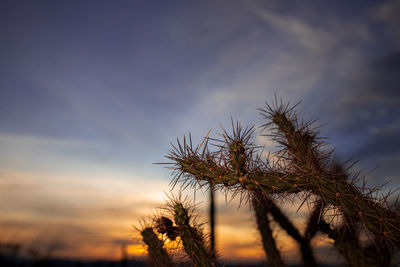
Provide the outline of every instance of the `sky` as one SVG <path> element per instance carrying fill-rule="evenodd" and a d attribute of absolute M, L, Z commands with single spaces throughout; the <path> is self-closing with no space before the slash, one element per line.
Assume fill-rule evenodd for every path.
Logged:
<path fill-rule="evenodd" d="M 336 150 L 337 160 L 360 159 L 354 171 L 374 171 L 366 177 L 371 186 L 391 182 L 383 187 L 383 192 L 400 186 L 400 74 L 400 1 L 336 1 L 319 0 L 311 1 L 129 1 L 125 0 L 111 1 L 94 0 L 76 1 L 33 1 L 7 0 L 0 3 L 0 229 L 2 242 L 18 242 L 58 257 L 99 258 L 120 258 L 120 246 L 126 245 L 131 258 L 145 255 L 143 245 L 132 227 L 164 203 L 170 190 L 171 171 L 152 163 L 169 161 L 165 158 L 173 142 L 190 132 L 195 143 L 199 143 L 211 128 L 211 136 L 221 131 L 219 123 L 229 129 L 231 117 L 245 125 L 261 126 L 264 122 L 257 109 L 272 101 L 275 95 L 285 102 L 297 103 L 301 119 L 319 118 L 321 133 Z M 264 257 L 252 213 L 246 205 L 239 209 L 237 198 L 228 204 L 220 193 L 217 208 L 217 243 L 222 258 L 237 260 L 260 260 Z M 279 244 L 287 261 L 294 262 L 299 260 L 293 241 L 283 236 Z M 334 251 L 328 249 L 330 241 L 321 237 L 318 258 L 327 262 L 335 258 Z M 206 214 L 207 193 L 197 192 L 196 197 L 201 215 Z M 302 215 L 287 208 L 301 228 Z M 256 138 L 255 143 L 271 145 L 265 138 Z M 188 189 L 184 192 L 193 198 L 193 191 Z"/>

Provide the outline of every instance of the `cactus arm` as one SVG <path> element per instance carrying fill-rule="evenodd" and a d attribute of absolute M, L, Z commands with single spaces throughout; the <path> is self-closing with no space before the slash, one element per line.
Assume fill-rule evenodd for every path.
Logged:
<path fill-rule="evenodd" d="M 280 192 L 293 193 L 301 192 L 301 188 L 306 186 L 306 182 L 299 179 L 297 175 L 288 173 L 284 173 L 272 171 L 257 170 L 252 172 L 249 172 L 242 176 L 237 174 L 228 167 L 219 165 L 217 163 L 204 160 L 194 154 L 185 158 L 177 159 L 179 174 L 184 176 L 184 178 L 193 178 L 199 182 L 214 182 L 214 184 L 221 184 L 227 187 L 234 187 L 239 185 L 246 190 L 256 191 L 260 190 L 268 194 Z M 179 179 L 182 177 L 178 176 L 176 177 Z M 297 186 L 292 186 L 297 183 Z"/>
<path fill-rule="evenodd" d="M 310 182 L 312 186 L 326 202 L 335 206 L 346 216 L 352 221 L 361 221 L 364 228 L 392 243 L 399 247 L 400 243 L 400 218 L 398 214 L 387 209 L 367 195 L 363 195 L 355 186 L 346 182 L 347 176 L 341 171 L 330 173 L 323 166 L 323 159 L 329 156 L 319 156 L 318 145 L 315 141 L 315 134 L 305 126 L 301 127 L 296 127 L 298 121 L 294 115 L 290 120 L 285 111 L 279 109 L 271 112 L 271 118 L 273 122 L 277 126 L 278 136 L 282 136 L 285 142 L 281 142 L 286 146 L 287 152 L 294 161 L 300 172 L 309 173 L 313 174 Z M 325 177 L 323 180 L 319 181 L 318 177 Z"/>
<path fill-rule="evenodd" d="M 390 265 L 391 257 L 390 249 L 389 251 L 385 246 L 381 247 L 377 247 L 373 245 L 372 253 L 366 249 L 362 249 L 356 236 L 352 233 L 350 229 L 344 226 L 336 230 L 331 228 L 324 220 L 321 220 L 319 224 L 319 229 L 323 232 L 327 234 L 330 238 L 334 240 L 334 245 L 337 249 L 345 258 L 351 266 L 358 267 L 363 267 L 367 266 L 376 267 L 386 267 Z"/>
<path fill-rule="evenodd" d="M 239 187 L 248 191 L 260 190 L 266 194 L 281 193 L 297 193 L 303 191 L 310 191 L 320 196 L 324 203 L 329 204 L 334 206 L 348 216 L 362 221 L 364 227 L 373 233 L 379 236 L 400 248 L 400 218 L 398 214 L 384 207 L 367 195 L 363 195 L 357 187 L 342 179 L 332 179 L 331 173 L 312 173 L 302 174 L 258 169 L 253 171 L 249 171 L 245 176 L 238 176 L 228 167 L 219 165 L 215 162 L 211 162 L 203 160 L 197 155 L 190 155 L 184 158 L 176 158 L 176 163 L 179 173 L 177 177 L 179 179 L 182 175 L 187 179 L 194 179 L 200 182 L 213 182 L 216 184 L 221 184 L 227 187 Z"/>
<path fill-rule="evenodd" d="M 270 213 L 286 232 L 294 238 L 300 245 L 304 264 L 311 267 L 316 266 L 309 240 L 304 239 L 286 216 L 281 211 L 270 198 L 255 188 L 253 191 L 252 203 L 254 207 L 257 220 L 258 228 L 261 234 L 265 250 L 268 256 L 267 261 L 271 266 L 279 266 L 283 265 L 280 255 L 276 247 L 269 224 L 268 212 Z M 233 138 L 224 138 L 230 141 L 228 145 L 229 149 L 229 161 L 232 169 L 236 175 L 248 176 L 249 162 L 251 160 L 252 150 L 250 149 L 246 149 L 244 140 L 248 139 L 245 134 L 241 134 L 240 127 L 239 125 L 234 131 Z"/>
<path fill-rule="evenodd" d="M 350 224 L 344 225 L 338 229 L 332 229 L 324 220 L 321 216 L 321 209 L 323 208 L 323 204 L 321 200 L 318 200 L 315 206 L 313 211 L 310 215 L 309 219 L 305 233 L 305 237 L 311 240 L 316 233 L 320 230 L 324 233 L 328 235 L 328 237 L 334 240 L 334 245 L 338 251 L 347 261 L 350 265 L 356 267 L 370 266 L 372 267 L 377 266 L 385 267 L 389 265 L 384 263 L 384 261 L 376 260 L 378 259 L 375 254 L 373 257 L 366 255 L 363 250 L 359 243 L 358 238 L 358 232 L 355 225 Z M 390 258 L 388 262 L 390 264 Z"/>
<path fill-rule="evenodd" d="M 390 262 L 390 254 L 383 248 L 386 243 L 381 243 L 379 247 L 384 260 L 379 260 L 378 253 L 370 253 L 373 255 L 366 255 L 365 251 L 360 248 L 355 224 L 348 222 L 361 221 L 364 227 L 369 229 L 377 235 L 383 233 L 384 225 L 378 225 L 373 223 L 373 217 L 384 220 L 381 216 L 389 212 L 367 197 L 363 197 L 363 201 L 356 203 L 348 198 L 353 196 L 353 200 L 358 199 L 361 194 L 358 190 L 345 182 L 348 177 L 341 169 L 341 167 L 336 165 L 332 174 L 330 187 L 334 186 L 336 189 L 337 207 L 342 211 L 347 224 L 336 230 L 332 230 L 323 220 L 321 223 L 321 230 L 325 230 L 329 237 L 335 239 L 335 246 L 345 257 L 352 266 L 388 266 Z M 316 135 L 305 127 L 295 127 L 298 123 L 294 115 L 289 120 L 285 111 L 279 109 L 270 113 L 270 117 L 275 125 L 277 125 L 278 135 L 278 139 L 281 137 L 280 143 L 285 146 L 289 158 L 299 171 L 314 173 L 320 175 L 325 175 L 329 172 L 324 164 L 327 165 L 325 159 L 329 157 L 320 155 L 318 148 L 318 143 L 315 141 Z M 321 191 L 330 192 L 324 196 L 329 199 L 328 202 L 335 202 L 334 198 L 329 190 L 329 183 L 327 178 L 323 183 L 319 183 Z M 364 207 L 368 210 L 371 219 L 367 220 L 363 219 Z M 308 227 L 305 233 L 310 236 L 316 231 Z M 343 192 L 349 197 L 340 199 Z M 378 206 L 373 210 L 367 208 L 374 205 Z M 354 214 L 354 210 L 358 211 L 358 214 Z M 373 245 L 376 251 L 376 245 Z M 312 225 L 310 219 L 310 227 Z"/>
<path fill-rule="evenodd" d="M 315 205 L 309 217 L 308 218 L 307 226 L 306 227 L 304 237 L 310 240 L 315 236 L 315 234 L 318 232 L 319 228 L 318 226 L 322 216 L 323 204 L 323 203 L 319 198 L 315 204 Z"/>
<path fill-rule="evenodd" d="M 263 246 L 267 256 L 267 262 L 268 266 L 287 266 L 283 262 L 279 251 L 276 246 L 275 240 L 273 237 L 273 233 L 270 227 L 269 223 L 270 223 L 267 215 L 268 209 L 265 203 L 261 203 L 257 197 L 252 197 L 252 203 L 255 213 L 257 222 L 257 226 L 262 238 Z"/>
<path fill-rule="evenodd" d="M 166 267 L 170 267 L 174 266 L 167 252 L 163 246 L 164 244 L 162 240 L 159 240 L 152 227 L 147 227 L 141 231 L 141 236 L 142 234 L 143 241 L 148 247 L 148 252 L 152 263 L 151 265 L 155 267 L 166 266 Z"/>
<path fill-rule="evenodd" d="M 194 154 L 181 157 L 168 157 L 175 161 L 176 168 L 178 172 L 176 179 L 194 179 L 201 183 L 211 182 L 233 188 L 241 188 L 247 191 L 255 191 L 260 190 L 266 194 L 281 193 L 297 193 L 303 191 L 310 191 L 319 195 L 325 204 L 329 204 L 334 206 L 348 216 L 362 221 L 364 227 L 373 233 L 379 236 L 400 248 L 400 218 L 398 214 L 384 207 L 370 197 L 361 193 L 359 189 L 354 185 L 347 182 L 342 176 L 336 179 L 332 179 L 332 173 L 307 173 L 303 174 L 287 172 L 285 173 L 277 171 L 260 169 L 251 170 L 243 176 L 238 175 L 229 167 L 218 164 L 214 161 L 202 159 L 200 155 Z"/>
<path fill-rule="evenodd" d="M 313 131 L 309 130 L 304 126 L 300 127 L 296 127 L 295 122 L 298 122 L 293 114 L 292 119 L 288 119 L 286 112 L 278 109 L 277 111 L 271 110 L 266 117 L 271 119 L 271 121 L 277 126 L 274 139 L 276 140 L 287 148 L 286 153 L 287 159 L 291 160 L 293 165 L 302 170 L 307 170 L 318 173 L 322 171 L 323 159 L 325 158 L 318 152 L 319 145 L 316 141 L 316 136 Z"/>
<path fill-rule="evenodd" d="M 375 265 L 371 265 L 371 263 L 367 261 L 358 243 L 358 240 L 353 237 L 355 236 L 349 235 L 347 231 L 343 231 L 342 230 L 340 234 L 339 231 L 331 229 L 329 225 L 323 220 L 321 220 L 319 226 L 321 231 L 327 234 L 330 238 L 334 240 L 334 245 L 339 252 L 343 255 L 350 265 L 355 267 L 368 266 L 377 266 Z M 341 229 L 344 230 L 346 229 Z"/>
<path fill-rule="evenodd" d="M 375 242 L 373 242 L 373 243 L 366 247 L 364 251 L 364 255 L 365 254 L 367 258 L 373 259 L 376 263 L 380 264 L 380 266 L 385 267 L 391 266 L 390 265 L 392 258 L 393 248 L 394 247 L 388 244 L 384 243 L 383 242 L 382 246 L 376 247 Z"/>
<path fill-rule="evenodd" d="M 303 237 L 294 226 L 289 219 L 273 201 L 273 200 L 267 197 L 263 197 L 265 202 L 264 205 L 268 208 L 268 212 L 271 213 L 275 221 L 277 221 L 282 228 L 292 237 L 299 243 L 303 262 L 305 266 L 317 266 L 313 253 L 310 243 L 310 239 Z"/>
<path fill-rule="evenodd" d="M 192 261 L 193 266 L 202 267 L 212 266 L 216 266 L 214 259 L 205 245 L 205 241 L 202 234 L 199 229 L 191 226 L 189 222 L 190 220 L 190 216 L 187 210 L 182 203 L 174 203 L 173 207 L 175 224 L 177 225 L 179 236 L 180 236 L 186 253 Z"/>

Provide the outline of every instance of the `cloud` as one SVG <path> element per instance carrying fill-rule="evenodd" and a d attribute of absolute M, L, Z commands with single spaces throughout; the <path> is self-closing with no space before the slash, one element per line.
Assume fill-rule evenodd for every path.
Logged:
<path fill-rule="evenodd" d="M 372 65 L 376 70 L 381 71 L 400 71 L 400 51 L 397 51 L 390 53 L 379 59 L 374 62 L 373 63 Z"/>
<path fill-rule="evenodd" d="M 287 12 L 280 12 L 270 7 L 266 8 L 255 4 L 246 8 L 246 13 L 252 14 L 252 24 L 238 21 L 241 28 L 246 28 L 246 32 L 238 31 L 228 39 L 212 46 L 213 51 L 219 50 L 211 66 L 194 81 L 194 87 L 199 93 L 190 112 L 181 120 L 209 123 L 205 128 L 213 127 L 217 122 L 233 116 L 241 120 L 255 122 L 255 109 L 264 101 L 272 98 L 275 92 L 286 101 L 297 102 L 302 99 L 310 99 L 314 102 L 319 101 L 320 97 L 315 97 L 316 93 L 320 95 L 328 93 L 331 88 L 327 83 L 333 84 L 347 75 L 350 70 L 358 67 L 364 52 L 359 48 L 365 46 L 373 37 L 366 19 L 362 17 L 352 18 L 347 17 L 340 21 L 331 18 L 322 20 L 317 24 L 305 16 Z M 186 124 L 183 128 L 194 129 Z M 197 116 L 202 116 L 197 119 L 192 120 Z M 196 130 L 201 127 L 193 126 Z M 228 34 L 223 31 L 222 35 Z"/>
<path fill-rule="evenodd" d="M 25 247 L 31 242 L 35 242 L 38 249 L 42 250 L 51 245 L 53 241 L 57 241 L 56 255 L 61 256 L 85 257 L 94 258 L 99 257 L 101 252 L 105 253 L 100 257 L 107 258 L 114 258 L 119 252 L 119 248 L 113 248 L 113 240 L 118 238 L 128 243 L 133 230 L 131 226 L 139 223 L 140 218 L 150 215 L 154 209 L 164 203 L 163 188 L 168 188 L 166 181 L 158 180 L 149 180 L 142 177 L 129 180 L 115 177 L 79 177 L 52 173 L 28 173 L 19 171 L 4 170 L 0 171 L 0 189 L 2 193 L 0 199 L 1 221 L 1 230 L 10 233 L 2 236 L 2 241 L 13 241 L 22 243 Z M 34 241 L 37 235 L 43 232 L 43 237 L 38 237 L 38 241 Z M 90 247 L 94 247 L 93 251 Z"/>
<path fill-rule="evenodd" d="M 328 18 L 320 19 L 319 24 L 314 23 L 304 15 L 303 16 L 291 13 L 287 14 L 275 12 L 270 9 L 262 8 L 255 8 L 254 11 L 259 17 L 261 19 L 281 32 L 293 37 L 295 41 L 294 44 L 299 44 L 306 50 L 315 54 L 320 54 L 328 53 L 339 46 L 345 45 L 351 39 L 365 41 L 371 39 L 371 34 L 367 26 L 366 22 L 360 19 L 345 18 L 341 21 Z"/>
<path fill-rule="evenodd" d="M 373 61 L 370 65 L 363 69 L 355 80 L 349 80 L 347 86 L 347 94 L 342 96 L 341 101 L 336 103 L 337 113 L 342 118 L 342 125 L 341 130 L 354 131 L 363 131 L 366 136 L 375 137 L 378 142 L 391 142 L 389 136 L 398 133 L 399 129 L 398 126 L 400 122 L 396 115 L 400 112 L 399 108 L 400 104 L 400 97 L 398 81 L 397 77 L 400 72 L 395 66 L 400 62 L 396 53 L 391 53 Z M 374 152 L 379 154 L 379 150 Z"/>
<path fill-rule="evenodd" d="M 296 18 L 292 16 L 287 16 L 280 14 L 278 14 L 266 9 L 255 9 L 256 14 L 267 23 L 277 28 L 277 29 L 295 36 L 301 45 L 308 50 L 319 51 L 322 49 L 329 49 L 334 41 L 334 37 L 332 36 L 326 31 L 320 28 L 315 27 L 311 27 L 306 24 L 304 20 Z"/>
<path fill-rule="evenodd" d="M 397 1 L 387 1 L 378 5 L 374 8 L 369 11 L 371 17 L 378 21 L 384 22 L 388 33 L 391 37 L 399 43 L 400 41 L 400 19 L 398 15 L 400 11 L 400 3 Z"/>
<path fill-rule="evenodd" d="M 400 148 L 397 141 L 400 134 L 400 121 L 398 115 L 400 111 L 400 98 L 398 82 L 399 71 L 397 67 L 398 63 L 398 51 L 394 49 L 381 55 L 365 59 L 363 64 L 356 68 L 349 70 L 347 75 L 333 84 L 326 85 L 332 91 L 326 95 L 319 95 L 323 101 L 319 104 L 314 101 L 313 112 L 309 112 L 310 114 L 318 112 L 319 116 L 323 118 L 322 123 L 328 123 L 323 128 L 323 136 L 330 136 L 329 142 L 336 148 L 336 153 L 340 161 L 344 161 L 350 158 L 356 158 L 361 160 L 353 171 L 365 170 L 365 172 L 378 166 L 380 167 L 369 176 L 370 186 L 381 184 L 391 178 L 395 180 L 395 184 L 391 183 L 384 190 L 394 186 L 398 183 L 398 164 L 397 159 L 400 154 Z"/>

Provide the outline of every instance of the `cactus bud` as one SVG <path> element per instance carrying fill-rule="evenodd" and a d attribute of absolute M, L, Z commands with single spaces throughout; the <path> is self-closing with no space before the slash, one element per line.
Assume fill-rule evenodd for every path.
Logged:
<path fill-rule="evenodd" d="M 171 220 L 169 218 L 162 216 L 156 220 L 156 227 L 157 231 L 163 234 L 167 232 L 169 228 L 173 226 L 173 224 Z"/>
<path fill-rule="evenodd" d="M 156 220 L 155 226 L 157 231 L 160 233 L 165 234 L 167 234 L 168 238 L 172 241 L 174 241 L 178 235 L 177 228 L 173 226 L 173 222 L 168 218 L 163 216 Z"/>

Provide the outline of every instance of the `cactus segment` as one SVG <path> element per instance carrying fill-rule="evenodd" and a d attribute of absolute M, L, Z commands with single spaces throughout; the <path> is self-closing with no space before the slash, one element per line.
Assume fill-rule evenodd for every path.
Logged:
<path fill-rule="evenodd" d="M 151 266 L 157 267 L 162 266 L 170 267 L 174 266 L 166 250 L 163 246 L 164 246 L 163 240 L 159 240 L 152 227 L 147 227 L 141 231 L 141 236 L 142 234 L 143 241 L 148 247 L 148 253 L 151 260 Z"/>
<path fill-rule="evenodd" d="M 210 251 L 206 246 L 205 240 L 201 231 L 201 229 L 194 227 L 190 226 L 190 215 L 187 209 L 182 203 L 175 202 L 172 206 L 174 213 L 174 219 L 177 226 L 178 232 L 180 237 L 182 241 L 183 246 L 186 253 L 192 261 L 193 266 L 203 267 L 212 266 L 216 266 Z"/>
<path fill-rule="evenodd" d="M 286 231 L 288 235 L 295 239 L 300 246 L 301 254 L 303 261 L 304 265 L 310 267 L 317 266 L 313 253 L 310 242 L 311 239 L 302 236 L 289 219 L 274 202 L 275 201 L 264 195 L 259 196 L 261 203 L 257 205 L 262 205 L 266 211 L 271 214 L 275 221 L 278 222 L 282 229 Z"/>
<path fill-rule="evenodd" d="M 245 150 L 243 144 L 239 141 L 236 140 L 229 144 L 229 152 L 232 169 L 236 175 L 243 175 L 245 171 L 246 157 Z"/>
<path fill-rule="evenodd" d="M 367 266 L 376 267 L 385 267 L 390 266 L 391 256 L 391 249 L 385 245 L 376 247 L 375 245 L 369 247 L 373 249 L 368 248 L 364 249 L 361 247 L 357 237 L 350 229 L 344 226 L 336 230 L 330 228 L 329 224 L 328 224 L 322 219 L 319 224 L 319 229 L 323 232 L 327 234 L 330 238 L 334 240 L 334 245 L 338 251 L 342 254 L 351 266 L 358 267 L 363 267 Z"/>
<path fill-rule="evenodd" d="M 267 257 L 267 262 L 268 266 L 275 266 L 279 267 L 286 266 L 283 262 L 279 251 L 276 246 L 275 240 L 273 237 L 273 233 L 270 227 L 270 223 L 269 219 L 267 215 L 269 210 L 265 204 L 260 202 L 260 200 L 253 196 L 252 201 L 252 205 L 254 209 L 256 217 L 257 225 L 259 231 L 262 238 L 263 247 Z"/>

